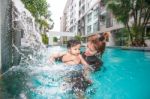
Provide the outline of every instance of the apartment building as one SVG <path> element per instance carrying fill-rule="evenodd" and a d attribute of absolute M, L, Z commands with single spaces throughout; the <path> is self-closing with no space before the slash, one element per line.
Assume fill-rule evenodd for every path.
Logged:
<path fill-rule="evenodd" d="M 75 33 L 77 35 L 81 35 L 81 36 L 86 38 L 89 36 L 97 33 L 110 32 L 110 37 L 108 42 L 107 45 L 110 46 L 114 45 L 114 41 L 113 39 L 115 35 L 114 35 L 118 29 L 123 28 L 123 25 L 116 22 L 116 21 L 113 17 L 113 16 L 110 12 L 106 10 L 106 6 L 104 5 L 103 0 L 68 0 L 64 9 L 63 15 L 61 19 L 61 30 L 63 31 L 67 31 Z"/>

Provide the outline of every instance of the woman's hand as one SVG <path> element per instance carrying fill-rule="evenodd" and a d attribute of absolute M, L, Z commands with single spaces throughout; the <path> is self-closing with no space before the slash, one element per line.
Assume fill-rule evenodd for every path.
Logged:
<path fill-rule="evenodd" d="M 85 65 L 84 68 L 85 66 L 85 70 L 95 71 L 94 70 L 90 65 Z"/>

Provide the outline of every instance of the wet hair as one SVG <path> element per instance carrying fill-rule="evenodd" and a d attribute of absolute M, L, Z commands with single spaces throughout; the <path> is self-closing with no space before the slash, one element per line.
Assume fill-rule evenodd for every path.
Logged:
<path fill-rule="evenodd" d="M 90 42 L 93 44 L 95 49 L 96 49 L 97 53 L 99 53 L 103 54 L 103 51 L 104 53 L 106 43 L 102 41 L 96 40 L 91 40 Z"/>
<path fill-rule="evenodd" d="M 99 38 L 98 38 L 94 35 L 93 35 L 88 38 L 88 42 L 92 43 L 98 54 L 99 53 L 102 55 L 104 52 L 106 44 L 104 40 L 105 39 L 103 35 Z"/>
<path fill-rule="evenodd" d="M 105 39 L 106 38 L 102 35 L 103 36 L 99 37 L 99 41 L 104 41 Z"/>
<path fill-rule="evenodd" d="M 67 48 L 70 48 L 75 46 L 79 44 L 81 44 L 81 42 L 77 40 L 72 40 L 74 39 L 70 40 L 67 42 Z"/>

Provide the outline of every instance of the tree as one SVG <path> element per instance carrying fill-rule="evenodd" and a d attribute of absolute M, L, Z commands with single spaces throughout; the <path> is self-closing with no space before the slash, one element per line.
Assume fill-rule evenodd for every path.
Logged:
<path fill-rule="evenodd" d="M 37 18 L 41 16 L 46 16 L 48 12 L 48 8 L 49 6 L 46 1 L 47 0 L 22 0 L 22 1 L 25 5 L 26 8 L 31 12 L 33 16 Z"/>
<path fill-rule="evenodd" d="M 53 42 L 57 42 L 58 40 L 58 38 L 57 37 L 53 37 Z"/>
<path fill-rule="evenodd" d="M 51 12 L 49 11 L 48 10 L 49 5 L 48 4 L 46 0 L 22 0 L 23 4 L 24 3 L 26 8 L 30 11 L 33 16 L 34 18 L 35 16 L 35 21 L 40 24 L 40 30 L 44 29 L 42 30 L 45 30 L 40 32 L 45 32 L 46 29 L 52 29 L 54 24 L 53 25 L 53 20 L 51 18 Z"/>
<path fill-rule="evenodd" d="M 128 32 L 126 28 L 121 28 L 123 29 L 119 29 L 115 35 L 115 42 L 117 46 L 123 46 L 128 44 L 128 36 L 127 32 Z"/>
<path fill-rule="evenodd" d="M 49 39 L 47 35 L 44 33 L 40 35 L 42 36 L 42 42 L 47 45 L 49 43 Z"/>
<path fill-rule="evenodd" d="M 128 29 L 129 37 L 132 43 L 134 39 L 139 39 L 143 41 L 144 41 L 144 37 L 146 25 L 148 24 L 150 17 L 150 5 L 149 7 L 150 3 L 149 0 L 110 0 L 112 1 L 108 0 L 104 0 L 107 4 L 107 8 L 111 11 L 112 11 L 113 14 L 117 20 L 118 21 L 124 24 L 127 29 Z M 132 20 L 132 24 L 131 22 Z"/>
<path fill-rule="evenodd" d="M 81 41 L 83 40 L 82 36 L 78 35 L 76 35 L 75 38 L 76 40 Z"/>

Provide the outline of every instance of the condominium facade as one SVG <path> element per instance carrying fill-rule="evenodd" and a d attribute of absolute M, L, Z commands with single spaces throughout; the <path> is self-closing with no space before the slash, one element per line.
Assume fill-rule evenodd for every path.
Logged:
<path fill-rule="evenodd" d="M 91 35 L 98 33 L 110 32 L 110 36 L 109 40 L 108 45 L 114 45 L 113 40 L 114 37 L 113 37 L 115 33 L 118 29 L 123 28 L 123 25 L 116 22 L 116 21 L 113 17 L 112 13 L 106 10 L 106 6 L 104 5 L 103 0 L 67 0 L 66 6 L 65 6 L 61 20 L 61 31 L 67 31 L 75 33 L 76 35 L 80 35 L 85 38 Z"/>

